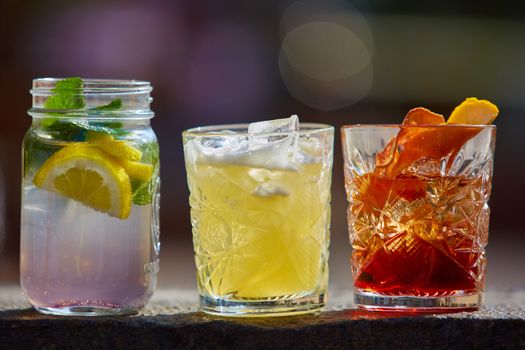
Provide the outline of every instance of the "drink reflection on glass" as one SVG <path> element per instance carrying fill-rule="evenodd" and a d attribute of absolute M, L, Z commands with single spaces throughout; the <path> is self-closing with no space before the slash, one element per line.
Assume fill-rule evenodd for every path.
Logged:
<path fill-rule="evenodd" d="M 201 309 L 207 313 L 234 315 L 282 315 L 314 311 L 324 305 L 328 274 L 328 258 L 331 172 L 333 144 L 333 128 L 327 125 L 303 124 L 299 126 L 297 116 L 289 118 L 246 125 L 232 125 L 195 128 L 184 132 L 184 147 L 190 196 L 191 216 Z"/>
<path fill-rule="evenodd" d="M 485 279 L 485 247 L 488 239 L 489 219 L 488 201 L 491 187 L 496 128 L 491 125 L 466 125 L 456 116 L 446 124 L 442 116 L 432 115 L 428 110 L 416 109 L 409 113 L 402 125 L 359 125 L 342 127 L 342 134 L 345 162 L 345 183 L 349 202 L 348 221 L 353 252 L 351 261 L 354 278 L 354 297 L 357 305 L 364 308 L 421 311 L 456 309 L 475 309 L 481 305 Z M 491 123 L 490 118 L 481 120 L 478 124 Z"/>

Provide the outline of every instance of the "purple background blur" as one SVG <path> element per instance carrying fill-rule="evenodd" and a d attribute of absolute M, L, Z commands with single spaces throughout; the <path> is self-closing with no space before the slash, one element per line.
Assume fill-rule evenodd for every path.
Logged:
<path fill-rule="evenodd" d="M 522 224 L 523 210 L 520 202 L 525 195 L 525 13 L 516 8 L 513 1 L 477 1 L 474 6 L 453 1 L 428 2 L 413 0 L 394 6 L 394 1 L 378 0 L 345 1 L 341 0 L 191 1 L 25 1 L 3 0 L 0 5 L 0 109 L 0 284 L 17 282 L 20 197 L 20 147 L 23 136 L 31 121 L 26 112 L 31 102 L 29 94 L 32 79 L 38 77 L 68 77 L 141 79 L 150 81 L 154 87 L 152 109 L 157 113 L 152 123 L 160 140 L 162 169 L 161 239 L 163 243 L 161 259 L 161 287 L 195 288 L 187 191 L 180 134 L 183 129 L 199 125 L 255 121 L 299 114 L 301 120 L 328 123 L 337 126 L 358 123 L 399 123 L 410 108 L 423 105 L 447 116 L 465 97 L 474 96 L 491 100 L 501 108 L 498 126 L 490 243 L 488 250 L 488 289 L 525 288 L 525 231 Z M 345 289 L 351 285 L 342 165 L 339 135 L 337 131 L 333 181 L 331 265 L 331 284 Z"/>

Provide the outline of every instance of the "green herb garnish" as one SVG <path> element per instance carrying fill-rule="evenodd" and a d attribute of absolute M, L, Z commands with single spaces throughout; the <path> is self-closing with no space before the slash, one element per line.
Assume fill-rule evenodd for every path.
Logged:
<path fill-rule="evenodd" d="M 59 149 L 56 145 L 49 144 L 39 139 L 37 135 L 32 127 L 25 136 L 24 139 L 24 153 L 23 157 L 24 163 L 24 172 L 33 174 L 32 173 L 36 172 L 43 162 Z"/>
<path fill-rule="evenodd" d="M 119 98 L 112 100 L 110 103 L 102 106 L 91 108 L 91 110 L 102 111 L 106 111 L 117 110 L 121 108 L 122 106 L 122 100 Z"/>
<path fill-rule="evenodd" d="M 56 133 L 53 138 L 60 141 L 82 141 L 86 140 L 87 131 L 94 131 L 103 132 L 112 135 L 121 135 L 127 132 L 122 130 L 123 124 L 119 122 L 109 122 L 91 121 L 84 119 L 74 119 L 73 115 L 72 118 L 59 118 L 53 117 L 47 118 L 42 121 L 42 129 Z M 48 98 L 44 105 L 45 109 L 56 110 L 65 110 L 69 109 L 76 110 L 82 109 L 86 106 L 82 94 L 83 82 L 81 78 L 77 77 L 72 77 L 58 81 L 52 91 L 53 95 Z M 99 114 L 98 112 L 118 110 L 122 108 L 122 100 L 118 98 L 105 105 L 88 109 L 88 113 Z M 55 117 L 58 114 L 50 111 L 48 114 Z"/>
<path fill-rule="evenodd" d="M 105 133 L 113 136 L 128 134 L 123 128 L 123 123 L 116 121 L 103 121 L 99 118 L 92 120 L 85 118 L 85 114 L 95 116 L 101 115 L 105 116 L 122 108 L 122 100 L 118 98 L 105 105 L 90 108 L 85 110 L 84 114 L 74 115 L 70 117 L 60 118 L 60 114 L 52 110 L 81 110 L 85 108 L 85 102 L 82 94 L 83 82 L 81 78 L 73 77 L 58 81 L 52 90 L 52 94 L 44 104 L 44 108 L 50 110 L 48 118 L 43 119 L 41 127 L 45 130 L 53 133 L 53 139 L 59 141 L 86 141 L 88 137 L 88 131 L 95 131 Z M 151 164 L 155 167 L 150 181 L 131 180 L 133 204 L 144 205 L 151 203 L 158 186 L 159 162 L 159 148 L 155 141 L 138 146 L 142 152 L 142 162 Z M 53 150 L 42 149 L 44 156 Z M 29 150 L 43 146 L 28 145 Z M 31 163 L 31 159 L 27 153 L 26 158 Z"/>
<path fill-rule="evenodd" d="M 48 98 L 44 105 L 46 109 L 58 110 L 67 109 L 82 109 L 85 105 L 83 97 L 81 94 L 83 83 L 81 79 L 82 78 L 75 77 L 71 78 L 67 78 L 57 82 L 54 88 L 52 89 L 53 95 Z"/>
<path fill-rule="evenodd" d="M 154 142 L 151 142 L 138 146 L 142 152 L 142 161 L 153 165 L 154 167 L 153 173 L 150 180 L 146 182 L 138 180 L 132 180 L 131 182 L 133 203 L 139 205 L 143 205 L 151 203 L 153 199 L 152 196 L 157 190 L 157 180 L 159 172 L 159 150 L 158 143 Z"/>
<path fill-rule="evenodd" d="M 71 141 L 78 142 L 87 140 L 87 131 L 95 131 L 105 133 L 113 136 L 118 135 L 123 135 L 128 132 L 122 129 L 122 123 L 116 122 L 98 122 L 88 121 L 81 119 L 66 120 L 62 119 L 58 119 L 49 125 L 42 127 L 46 130 L 54 133 L 53 137 L 55 140 L 66 141 Z"/>
<path fill-rule="evenodd" d="M 148 204 L 152 202 L 152 195 L 154 191 L 153 185 L 152 181 L 144 182 L 137 180 L 131 180 L 132 192 L 132 199 L 134 204 L 140 205 L 144 205 Z"/>

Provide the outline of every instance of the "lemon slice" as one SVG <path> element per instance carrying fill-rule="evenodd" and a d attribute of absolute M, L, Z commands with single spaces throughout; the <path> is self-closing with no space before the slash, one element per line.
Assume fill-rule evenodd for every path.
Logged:
<path fill-rule="evenodd" d="M 464 101 L 454 109 L 447 121 L 448 124 L 464 124 L 487 125 L 491 124 L 495 120 L 499 113 L 497 106 L 486 100 L 478 100 L 477 98 L 471 97 Z"/>
<path fill-rule="evenodd" d="M 130 178 L 137 179 L 143 181 L 149 181 L 152 175 L 153 171 L 153 165 L 149 164 L 132 161 L 125 159 L 117 159 L 118 163 L 122 166 Z"/>
<path fill-rule="evenodd" d="M 131 187 L 129 177 L 124 169 L 115 159 L 96 147 L 85 144 L 73 144 L 63 148 L 54 154 L 45 161 L 35 175 L 33 182 L 39 188 L 55 192 L 65 197 L 70 198 L 98 211 L 106 213 L 117 218 L 124 219 L 129 216 L 131 209 Z"/>
<path fill-rule="evenodd" d="M 105 133 L 94 131 L 88 131 L 88 141 L 89 143 L 98 147 L 104 151 L 114 156 L 119 159 L 124 159 L 134 161 L 140 160 L 142 156 L 142 152 L 134 147 L 129 145 L 126 141 L 116 140 L 110 135 Z"/>
<path fill-rule="evenodd" d="M 103 151 L 115 157 L 117 162 L 122 166 L 128 175 L 132 178 L 144 181 L 149 181 L 153 172 L 153 166 L 150 164 L 136 162 L 142 158 L 142 152 L 124 141 L 116 140 L 110 135 L 105 133 L 93 131 L 88 131 L 88 140 L 89 144 L 98 147 Z"/>

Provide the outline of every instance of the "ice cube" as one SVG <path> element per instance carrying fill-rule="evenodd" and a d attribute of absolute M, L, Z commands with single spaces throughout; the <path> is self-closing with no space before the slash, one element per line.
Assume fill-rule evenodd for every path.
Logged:
<path fill-rule="evenodd" d="M 248 128 L 250 157 L 258 163 L 262 163 L 265 168 L 274 169 L 284 169 L 297 170 L 296 160 L 298 152 L 299 126 L 299 121 L 297 115 L 293 115 L 289 118 L 250 123 Z"/>
<path fill-rule="evenodd" d="M 253 191 L 254 195 L 262 197 L 283 196 L 288 196 L 290 192 L 285 185 L 280 182 L 280 172 L 276 172 L 271 170 L 258 168 L 254 168 L 249 170 L 250 177 L 259 183 Z"/>
<path fill-rule="evenodd" d="M 276 182 L 264 182 L 257 186 L 253 194 L 257 196 L 264 197 L 283 196 L 287 196 L 290 194 L 288 189 L 286 189 L 283 185 Z"/>
<path fill-rule="evenodd" d="M 321 143 L 319 139 L 312 137 L 304 137 L 299 140 L 298 153 L 296 154 L 296 158 L 301 164 L 310 163 L 322 163 L 323 159 L 323 148 Z"/>
<path fill-rule="evenodd" d="M 228 130 L 223 130 L 221 136 L 214 135 L 209 137 L 205 137 L 200 140 L 200 149 L 204 154 L 209 155 L 219 155 L 226 154 L 234 152 L 247 151 L 248 149 L 248 143 L 246 139 L 241 136 L 237 135 L 234 131 Z"/>
<path fill-rule="evenodd" d="M 272 143 L 272 144 L 281 143 L 287 143 L 292 147 L 297 148 L 299 121 L 297 115 L 292 115 L 291 117 L 287 118 L 250 123 L 248 127 L 248 132 L 250 135 L 250 149 L 252 150 L 260 148 Z"/>
<path fill-rule="evenodd" d="M 407 168 L 403 173 L 416 174 L 419 176 L 426 176 L 430 177 L 434 176 L 445 175 L 446 171 L 447 159 L 445 158 L 439 159 L 426 157 L 424 158 L 420 158 L 410 164 Z"/>
<path fill-rule="evenodd" d="M 261 183 L 266 181 L 273 180 L 277 180 L 280 178 L 280 174 L 270 170 L 261 168 L 253 168 L 248 171 L 249 176 L 256 181 Z"/>
<path fill-rule="evenodd" d="M 196 162 L 204 162 L 214 164 L 235 164 L 267 169 L 298 170 L 297 162 L 299 158 L 298 154 L 299 124 L 298 117 L 294 115 L 289 118 L 258 122 L 249 124 L 248 135 L 226 130 L 221 131 L 221 135 L 211 135 L 207 137 L 197 138 L 187 143 L 185 147 L 186 164 L 192 164 Z"/>
<path fill-rule="evenodd" d="M 211 135 L 208 137 L 197 138 L 190 141 L 185 145 L 185 153 L 186 161 L 190 164 L 201 161 L 215 163 L 232 163 L 232 159 L 234 160 L 248 153 L 249 149 L 249 144 L 248 140 L 245 136 L 239 135 L 232 131 L 228 130 L 224 130 L 220 132 L 224 135 Z"/>
<path fill-rule="evenodd" d="M 250 123 L 248 129 L 248 134 L 275 133 L 285 133 L 290 132 L 299 131 L 299 120 L 297 115 L 293 115 L 288 118 L 279 119 Z"/>

